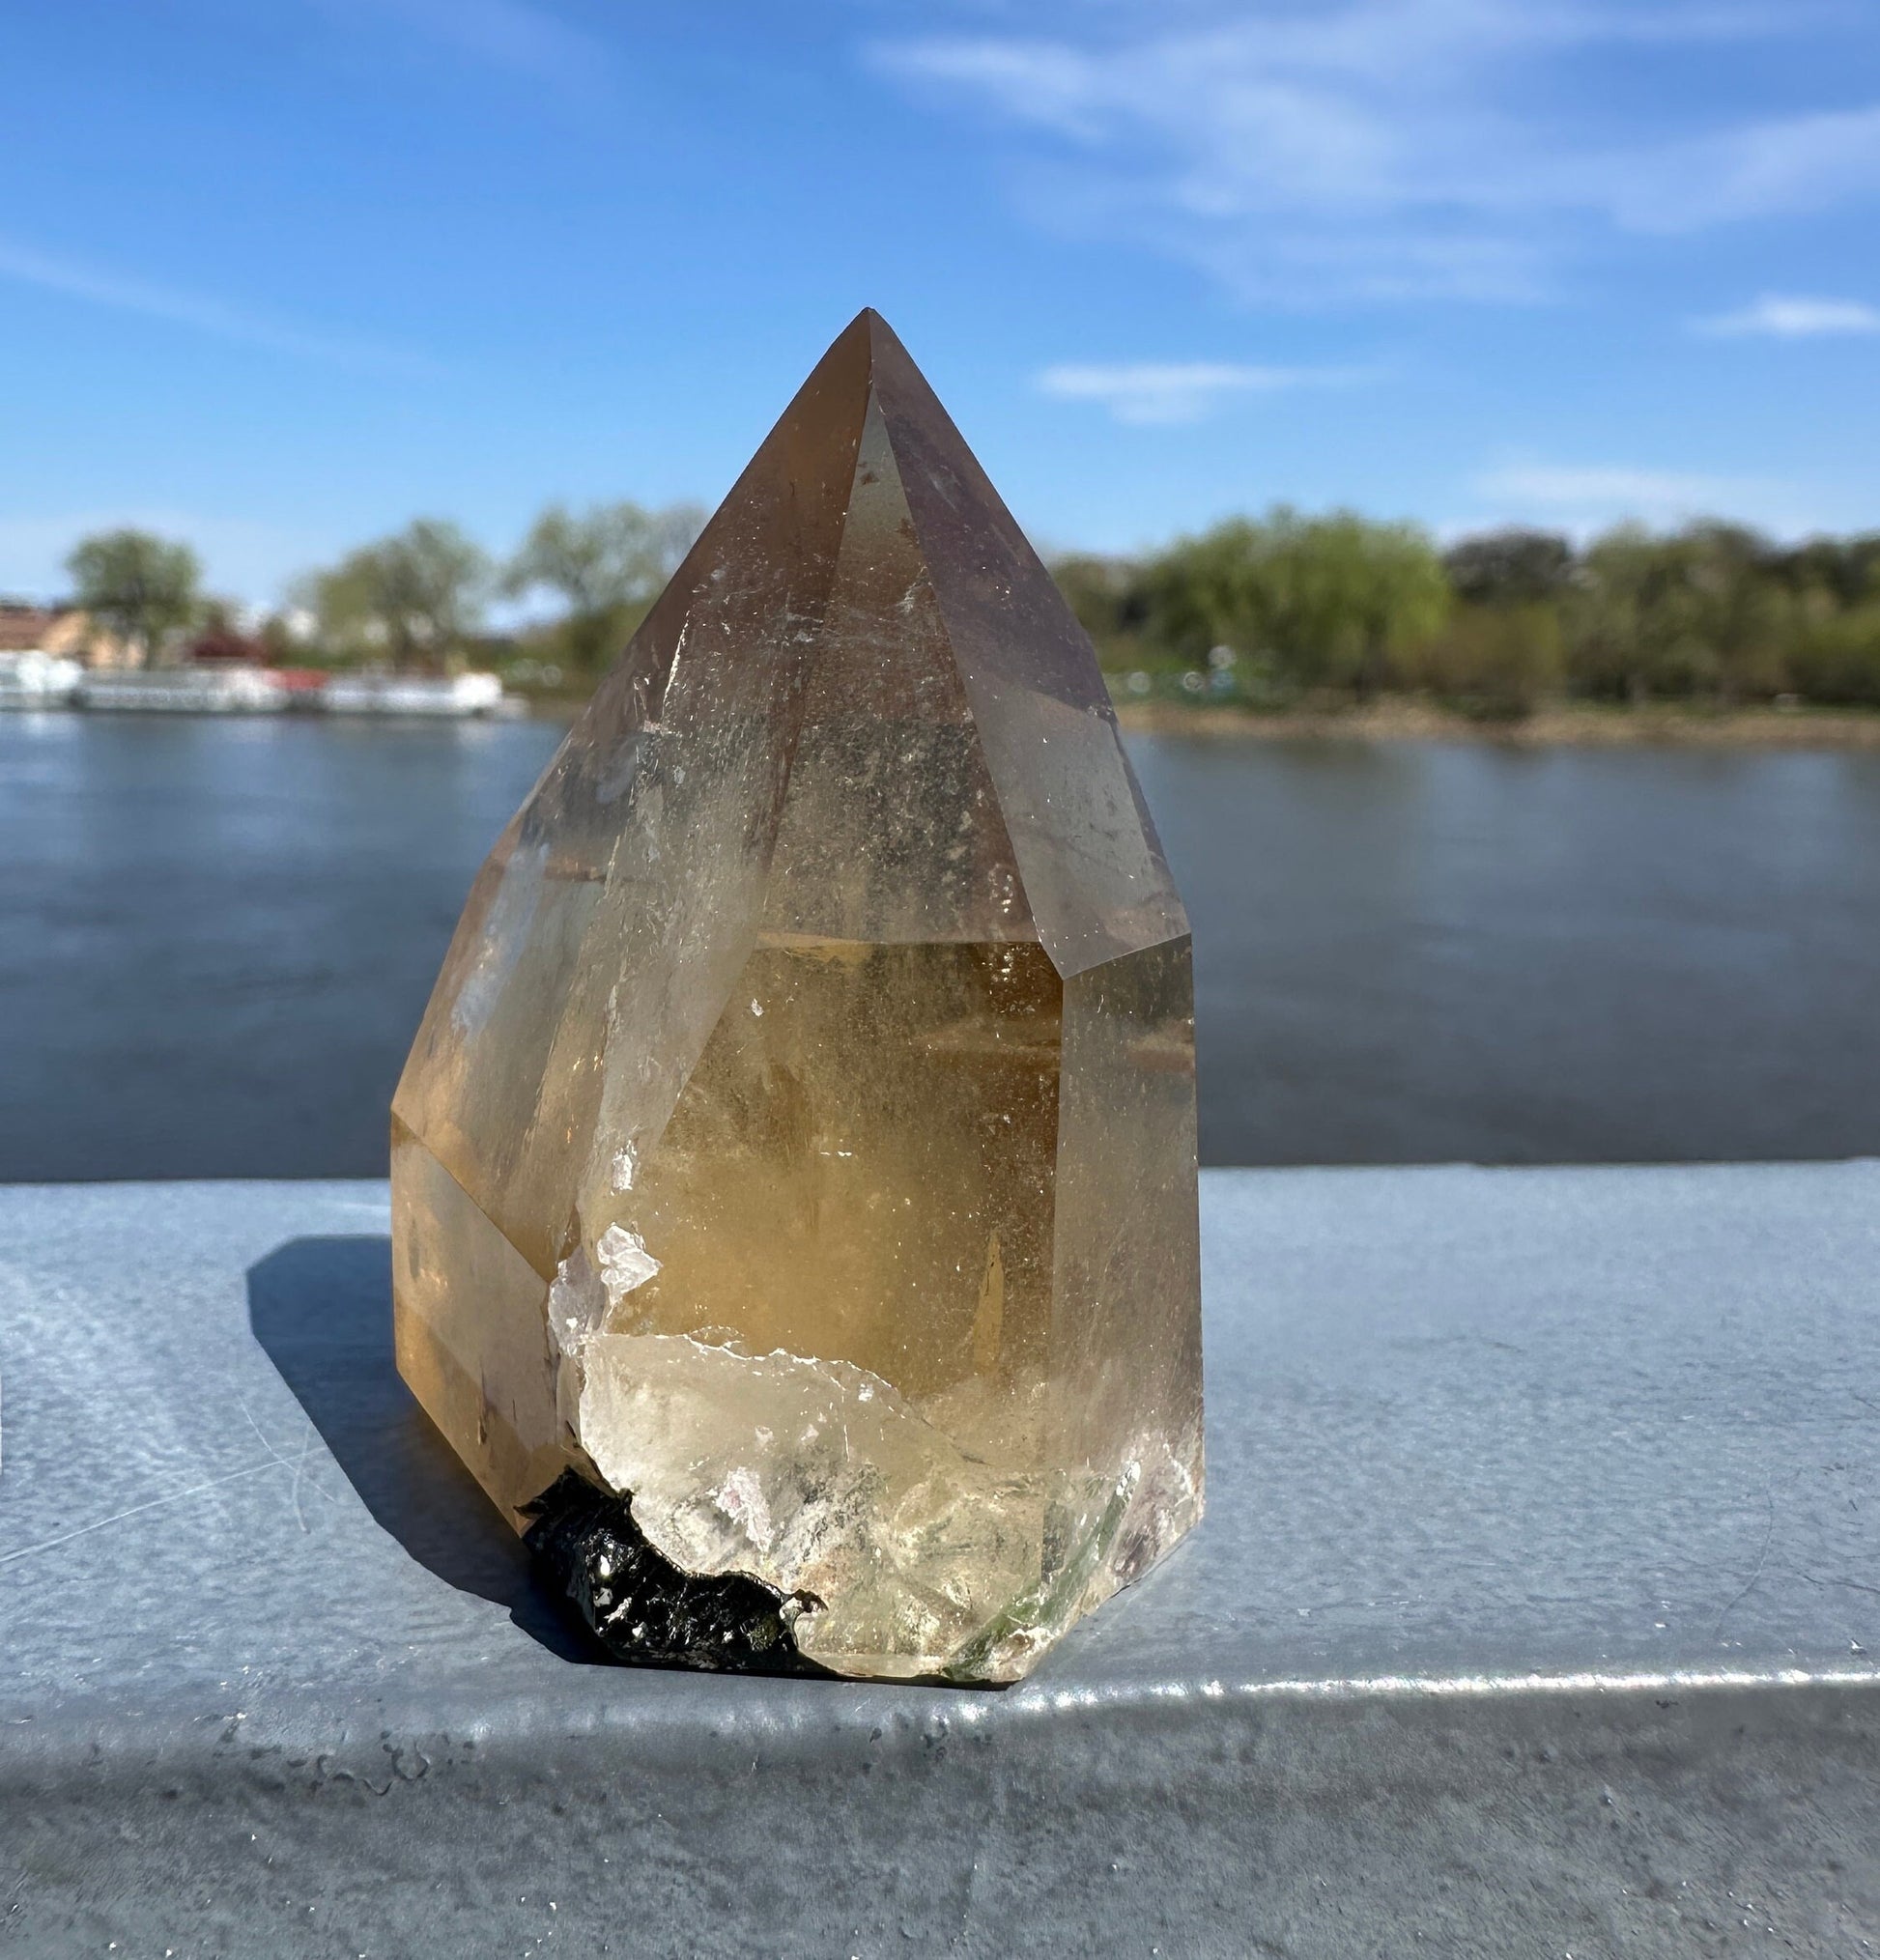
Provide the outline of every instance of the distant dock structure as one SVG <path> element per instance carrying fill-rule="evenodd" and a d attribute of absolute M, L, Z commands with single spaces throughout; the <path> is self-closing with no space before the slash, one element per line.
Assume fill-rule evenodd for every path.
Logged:
<path fill-rule="evenodd" d="M 86 671 L 78 661 L 37 648 L 0 651 L 0 709 L 41 709 L 72 706 Z"/>
<path fill-rule="evenodd" d="M 335 673 L 326 677 L 324 685 L 308 691 L 310 704 L 328 714 L 464 718 L 498 716 L 507 712 L 511 702 L 496 673 L 473 671 L 443 678 L 391 674 Z"/>
<path fill-rule="evenodd" d="M 182 714 L 264 714 L 284 712 L 293 697 L 274 671 L 263 668 L 176 668 L 139 670 L 88 670 L 77 687 L 73 704 L 89 710 Z"/>
<path fill-rule="evenodd" d="M 216 664 L 143 669 L 87 668 L 69 658 L 30 649 L 0 652 L 0 710 L 63 710 L 230 716 L 300 714 L 352 717 L 443 719 L 505 718 L 522 712 L 522 702 L 505 694 L 498 676 L 483 671 L 445 676 L 340 672 Z"/>

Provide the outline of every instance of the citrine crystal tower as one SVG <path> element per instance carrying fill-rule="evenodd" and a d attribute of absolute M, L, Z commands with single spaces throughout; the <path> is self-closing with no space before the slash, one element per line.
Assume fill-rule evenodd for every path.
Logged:
<path fill-rule="evenodd" d="M 747 469 L 480 870 L 395 1096 L 392 1160 L 397 1362 L 419 1401 L 609 1649 L 647 1661 L 989 1682 L 1018 1679 L 1068 1625 L 1160 1558 L 1201 1513 L 1202 1422 L 1191 969 L 1187 923 L 1125 752 L 1090 643 L 933 393 L 885 322 L 865 312 L 838 338 Z"/>

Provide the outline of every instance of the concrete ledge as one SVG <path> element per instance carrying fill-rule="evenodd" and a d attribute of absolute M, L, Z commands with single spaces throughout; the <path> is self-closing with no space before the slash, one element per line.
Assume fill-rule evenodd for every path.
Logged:
<path fill-rule="evenodd" d="M 1858 1953 L 1880 1936 L 1880 1165 L 1645 1170 L 1215 1173 L 1204 1176 L 1211 1506 L 1190 1547 L 1068 1638 L 1029 1685 L 1003 1693 L 714 1679 L 590 1665 L 530 1586 L 517 1548 L 391 1373 L 383 1185 L 101 1186 L 0 1190 L 0 1364 L 7 1393 L 0 1553 L 0 1946 L 31 1953 L 631 1953 L 1134 1952 L 1250 1954 Z"/>

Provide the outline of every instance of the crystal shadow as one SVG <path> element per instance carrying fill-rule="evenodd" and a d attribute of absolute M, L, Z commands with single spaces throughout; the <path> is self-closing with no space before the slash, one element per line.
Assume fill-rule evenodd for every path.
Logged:
<path fill-rule="evenodd" d="M 394 1367 L 388 1240 L 387 1236 L 306 1236 L 287 1241 L 250 1267 L 247 1276 L 250 1327 L 374 1519 L 413 1558 L 450 1585 L 507 1609 L 516 1627 L 563 1660 L 608 1664 L 535 1580 L 527 1552 L 412 1396 Z"/>

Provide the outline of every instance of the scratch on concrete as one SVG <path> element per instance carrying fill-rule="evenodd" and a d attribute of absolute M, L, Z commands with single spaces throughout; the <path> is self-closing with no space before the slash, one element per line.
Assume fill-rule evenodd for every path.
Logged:
<path fill-rule="evenodd" d="M 154 1498 L 33 1545 L 17 1548 L 0 1555 L 0 1567 L 36 1555 L 130 1518 L 190 1498 L 214 1488 L 276 1467 L 293 1467 L 287 1461 L 271 1453 L 269 1458 L 184 1490 Z"/>

